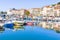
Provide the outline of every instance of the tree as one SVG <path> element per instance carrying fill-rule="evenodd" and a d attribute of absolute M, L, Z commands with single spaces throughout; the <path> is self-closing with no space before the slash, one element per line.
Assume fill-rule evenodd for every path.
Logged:
<path fill-rule="evenodd" d="M 12 10 L 16 10 L 14 7 Z"/>
<path fill-rule="evenodd" d="M 2 14 L 5 12 L 1 11 L 1 15 Z"/>
<path fill-rule="evenodd" d="M 30 12 L 26 10 L 25 9 L 25 14 L 27 17 L 27 19 L 30 14 Z"/>
<path fill-rule="evenodd" d="M 28 17 L 29 16 L 30 12 L 26 10 L 25 13 Z"/>
<path fill-rule="evenodd" d="M 59 4 L 60 4 L 60 2 L 56 3 Z"/>
<path fill-rule="evenodd" d="M 57 4 L 52 4 L 52 6 L 55 6 Z"/>

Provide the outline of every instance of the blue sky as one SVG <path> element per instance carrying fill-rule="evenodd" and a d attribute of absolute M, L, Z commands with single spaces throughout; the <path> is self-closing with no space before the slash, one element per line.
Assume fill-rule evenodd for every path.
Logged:
<path fill-rule="evenodd" d="M 11 8 L 18 8 L 16 9 L 25 8 L 39 8 L 44 6 L 47 5 L 56 4 L 54 3 L 60 2 L 60 0 L 0 0 L 0 12 L 2 10 L 4 10 L 2 11 L 7 10 Z"/>

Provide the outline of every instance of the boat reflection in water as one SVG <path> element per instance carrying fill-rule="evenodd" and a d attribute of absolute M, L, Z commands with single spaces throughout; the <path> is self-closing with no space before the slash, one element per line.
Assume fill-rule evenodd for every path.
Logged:
<path fill-rule="evenodd" d="M 1 25 L 0 28 L 0 32 L 1 32 L 5 31 L 5 27 L 4 29 Z"/>
<path fill-rule="evenodd" d="M 21 30 L 25 30 L 25 26 L 31 26 L 32 27 L 37 26 L 47 29 L 51 30 L 52 29 L 59 33 L 60 31 L 60 21 L 56 19 L 48 19 L 44 17 L 45 18 L 32 18 L 34 19 L 30 18 L 23 18 L 11 20 L 12 19 L 2 21 L 0 22 L 1 26 L 0 24 L 0 30 L 3 31 L 7 28 L 8 29 L 13 29 L 13 31 L 19 30 L 23 29 Z M 21 21 L 21 19 L 22 19 L 22 20 Z"/>
<path fill-rule="evenodd" d="M 18 22 L 13 22 L 4 24 L 3 27 L 6 28 L 15 30 L 24 29 L 23 22 L 19 21 L 21 22 L 16 21 Z"/>

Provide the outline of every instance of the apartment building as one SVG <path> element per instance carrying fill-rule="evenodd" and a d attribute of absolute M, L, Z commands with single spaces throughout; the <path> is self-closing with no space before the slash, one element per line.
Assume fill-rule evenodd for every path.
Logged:
<path fill-rule="evenodd" d="M 42 10 L 43 16 L 54 16 L 53 12 L 53 8 L 50 6 L 47 6 L 43 7 L 43 12 Z"/>
<path fill-rule="evenodd" d="M 53 12 L 54 10 L 54 16 L 60 16 L 60 4 L 56 4 L 54 7 Z"/>

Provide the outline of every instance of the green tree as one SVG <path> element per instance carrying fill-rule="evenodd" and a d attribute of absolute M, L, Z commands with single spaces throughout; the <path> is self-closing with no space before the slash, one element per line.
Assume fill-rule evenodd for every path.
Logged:
<path fill-rule="evenodd" d="M 52 4 L 52 6 L 55 6 L 57 4 Z"/>
<path fill-rule="evenodd" d="M 28 10 L 25 10 L 25 14 L 27 17 L 27 19 L 30 13 Z"/>
<path fill-rule="evenodd" d="M 2 14 L 5 12 L 1 11 L 1 15 Z"/>
<path fill-rule="evenodd" d="M 17 10 L 14 8 L 12 8 L 12 10 Z"/>
<path fill-rule="evenodd" d="M 25 13 L 28 17 L 30 13 L 29 11 L 25 11 Z"/>
<path fill-rule="evenodd" d="M 59 4 L 60 4 L 60 2 L 56 3 Z"/>

